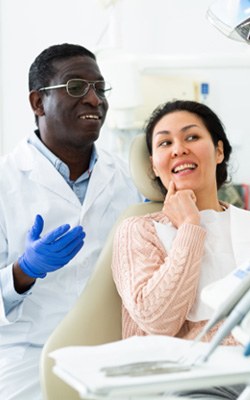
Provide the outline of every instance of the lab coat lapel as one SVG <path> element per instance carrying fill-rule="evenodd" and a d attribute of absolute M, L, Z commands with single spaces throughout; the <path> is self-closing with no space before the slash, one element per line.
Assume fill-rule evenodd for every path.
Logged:
<path fill-rule="evenodd" d="M 79 207 L 80 202 L 76 195 L 64 179 L 52 164 L 34 147 L 28 145 L 26 142 L 20 146 L 22 146 L 22 150 L 17 152 L 15 156 L 19 169 L 30 172 L 30 179 L 54 193 Z"/>
<path fill-rule="evenodd" d="M 234 206 L 230 206 L 230 217 L 231 231 L 232 245 L 235 259 L 236 263 L 236 266 L 238 266 L 245 262 L 246 260 L 250 260 L 250 211 L 243 210 Z"/>
<path fill-rule="evenodd" d="M 100 153 L 97 161 L 92 172 L 87 191 L 83 206 L 82 213 L 85 214 L 90 208 L 104 190 L 110 187 L 109 183 L 112 180 L 115 173 L 115 168 L 113 163 L 109 156 L 104 153 Z M 108 198 L 108 192 L 107 195 Z"/>

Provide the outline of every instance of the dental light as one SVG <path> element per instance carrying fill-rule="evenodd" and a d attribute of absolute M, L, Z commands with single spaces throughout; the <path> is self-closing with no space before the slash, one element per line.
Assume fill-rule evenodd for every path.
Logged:
<path fill-rule="evenodd" d="M 225 35 L 230 38 L 236 40 L 245 42 L 250 43 L 250 0 L 215 0 L 210 6 L 207 11 L 207 17 L 210 22 L 219 30 Z"/>

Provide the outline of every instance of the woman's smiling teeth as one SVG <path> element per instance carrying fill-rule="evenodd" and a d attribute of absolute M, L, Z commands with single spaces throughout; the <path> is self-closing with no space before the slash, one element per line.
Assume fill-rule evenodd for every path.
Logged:
<path fill-rule="evenodd" d="M 99 120 L 100 117 L 98 115 L 88 114 L 86 115 L 81 115 L 80 118 L 83 119 L 90 119 Z"/>
<path fill-rule="evenodd" d="M 177 173 L 181 171 L 186 170 L 194 169 L 198 166 L 196 164 L 190 163 L 185 163 L 180 165 L 179 165 L 174 168 L 173 168 L 172 172 L 175 173 Z"/>

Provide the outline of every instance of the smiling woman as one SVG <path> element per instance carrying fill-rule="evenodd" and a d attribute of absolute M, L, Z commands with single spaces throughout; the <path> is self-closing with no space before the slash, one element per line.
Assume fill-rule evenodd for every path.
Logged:
<path fill-rule="evenodd" d="M 168 189 L 171 180 L 174 184 L 176 190 L 192 189 L 196 195 L 196 204 L 199 209 L 210 208 L 220 209 L 217 193 L 217 183 L 215 177 L 216 166 L 223 161 L 224 156 L 223 151 L 223 143 L 220 139 L 215 148 L 210 134 L 201 119 L 196 115 L 186 111 L 181 111 L 165 115 L 156 125 L 153 131 L 152 144 L 152 156 L 151 158 L 155 175 L 160 178 L 164 186 Z M 163 129 L 167 126 L 167 130 Z"/>
<path fill-rule="evenodd" d="M 216 171 L 216 175 L 212 177 L 218 189 L 225 183 L 228 177 L 227 166 L 232 149 L 221 122 L 217 116 L 211 109 L 200 103 L 189 101 L 178 101 L 174 102 L 169 102 L 155 109 L 148 121 L 146 129 L 146 139 L 148 148 L 150 153 L 154 169 L 158 159 L 157 154 L 161 153 L 157 151 L 158 141 L 161 147 L 168 147 L 167 153 L 172 152 L 171 159 L 176 161 L 171 161 L 173 165 L 188 161 L 190 157 L 185 155 L 192 153 L 192 149 L 197 152 L 202 161 L 204 156 L 208 162 L 209 154 L 207 154 L 208 150 L 212 151 L 214 160 L 214 167 Z M 161 186 L 164 193 L 166 193 L 168 185 L 164 185 L 161 179 L 156 180 Z M 213 162 L 210 158 L 209 164 L 205 165 L 206 170 Z M 176 175 L 171 174 L 171 179 L 176 178 Z M 197 166 L 193 162 L 193 167 L 195 170 Z M 181 152 L 185 153 L 182 156 L 177 154 Z M 157 179 L 159 174 L 155 170 Z M 206 164 L 205 159 L 201 164 Z"/>
<path fill-rule="evenodd" d="M 246 240 L 241 221 L 247 222 L 250 230 L 250 213 L 226 203 L 221 202 L 218 197 L 218 190 L 228 178 L 227 166 L 231 151 L 231 147 L 221 122 L 215 113 L 205 105 L 191 101 L 175 101 L 164 104 L 156 109 L 149 118 L 145 128 L 146 133 L 145 138 L 149 152 L 156 183 L 160 185 L 165 197 L 163 211 L 143 216 L 127 218 L 118 228 L 115 235 L 112 267 L 114 280 L 122 300 L 123 313 L 122 328 L 124 338 L 135 335 L 149 335 L 154 334 L 174 336 L 186 339 L 194 339 L 214 312 L 201 299 L 201 292 L 204 287 L 226 276 L 246 257 L 250 257 L 250 240 Z M 211 390 L 212 395 L 227 398 L 236 399 L 235 395 L 227 397 L 229 391 L 223 389 L 219 392 Z M 217 324 L 202 340 L 209 341 L 221 325 Z M 236 345 L 235 339 L 230 335 L 223 340 L 225 345 Z M 238 394 L 244 387 L 236 387 L 231 391 Z"/>

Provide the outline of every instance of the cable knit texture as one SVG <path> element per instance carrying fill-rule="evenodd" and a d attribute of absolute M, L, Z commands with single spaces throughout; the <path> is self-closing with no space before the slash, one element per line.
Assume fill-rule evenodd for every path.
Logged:
<path fill-rule="evenodd" d="M 161 212 L 128 218 L 121 223 L 115 234 L 112 266 L 113 276 L 118 292 L 122 299 L 122 317 L 123 339 L 135 335 L 148 335 L 152 334 L 167 335 L 187 339 L 194 339 L 207 321 L 191 322 L 186 319 L 189 311 L 194 303 L 200 275 L 200 267 L 203 254 L 206 231 L 200 226 L 189 224 L 182 225 L 178 230 L 168 255 L 156 232 L 154 222 L 169 223 L 168 218 Z M 219 323 L 205 336 L 204 341 L 209 341 L 218 328 Z M 222 344 L 237 344 L 233 337 L 229 335 Z"/>

